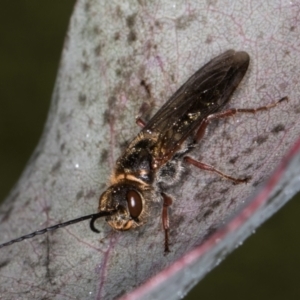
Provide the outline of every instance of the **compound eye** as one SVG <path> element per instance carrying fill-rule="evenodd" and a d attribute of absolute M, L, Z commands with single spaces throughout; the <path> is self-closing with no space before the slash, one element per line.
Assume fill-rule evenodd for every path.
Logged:
<path fill-rule="evenodd" d="M 128 206 L 129 211 L 132 218 L 138 218 L 142 211 L 142 201 L 141 197 L 136 191 L 132 190 L 131 190 L 129 191 L 128 191 L 126 196 L 127 200 Z"/>

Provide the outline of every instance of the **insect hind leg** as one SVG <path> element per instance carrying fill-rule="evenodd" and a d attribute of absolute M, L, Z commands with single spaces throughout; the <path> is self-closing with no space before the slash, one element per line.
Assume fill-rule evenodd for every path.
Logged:
<path fill-rule="evenodd" d="M 207 116 L 202 122 L 199 127 L 197 131 L 194 139 L 195 143 L 199 142 L 202 138 L 208 125 L 212 120 L 234 116 L 237 113 L 251 113 L 253 114 L 259 111 L 267 110 L 272 108 L 276 106 L 280 103 L 284 101 L 288 101 L 288 97 L 284 97 L 276 102 L 268 105 L 255 108 L 238 109 L 234 108 L 223 111 Z M 242 179 L 232 177 L 218 170 L 214 167 L 210 165 L 197 161 L 192 158 L 188 156 L 184 156 L 184 161 L 197 167 L 200 169 L 210 171 L 216 173 L 221 176 L 232 181 L 237 184 L 244 183 L 248 182 L 250 178 L 246 178 Z"/>
<path fill-rule="evenodd" d="M 195 136 L 195 142 L 198 143 L 203 137 L 205 133 L 205 131 L 209 123 L 213 120 L 230 117 L 235 115 L 237 113 L 249 113 L 254 114 L 259 111 L 267 110 L 277 106 L 280 103 L 284 101 L 288 101 L 288 97 L 284 97 L 274 103 L 267 105 L 255 108 L 248 108 L 242 109 L 244 108 L 238 109 L 234 108 L 219 112 L 208 116 L 203 120 L 198 129 Z"/>
<path fill-rule="evenodd" d="M 226 174 L 218 170 L 214 167 L 210 165 L 200 162 L 188 156 L 185 156 L 184 159 L 185 162 L 195 166 L 199 168 L 200 169 L 213 172 L 225 178 L 234 182 L 235 184 L 246 183 L 250 180 L 250 177 L 244 178 L 242 179 L 233 177 Z"/>

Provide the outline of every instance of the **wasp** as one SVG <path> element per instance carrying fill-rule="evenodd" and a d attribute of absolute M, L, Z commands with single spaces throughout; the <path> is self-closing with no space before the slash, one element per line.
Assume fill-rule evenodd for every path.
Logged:
<path fill-rule="evenodd" d="M 135 122 L 142 127 L 140 133 L 131 141 L 126 149 L 116 162 L 110 181 L 109 186 L 102 194 L 99 201 L 99 212 L 45 228 L 10 241 L 0 245 L 0 248 L 50 231 L 89 219 L 91 231 L 100 232 L 95 226 L 95 221 L 99 218 L 104 217 L 110 226 L 116 230 L 123 231 L 139 227 L 147 222 L 147 212 L 151 202 L 160 202 L 162 206 L 162 225 L 165 237 L 164 248 L 165 253 L 169 252 L 169 233 L 170 229 L 168 211 L 173 201 L 172 196 L 164 192 L 165 188 L 170 188 L 182 180 L 184 170 L 189 165 L 205 170 L 213 172 L 236 183 L 246 183 L 250 178 L 234 178 L 224 173 L 212 166 L 196 160 L 188 155 L 202 139 L 209 124 L 213 120 L 230 117 L 238 113 L 254 113 L 274 107 L 288 98 L 284 97 L 274 103 L 256 108 L 224 109 L 235 90 L 245 75 L 249 65 L 250 57 L 246 52 L 240 51 L 228 50 L 210 61 L 189 78 L 156 113 L 146 124 L 139 116 Z"/>

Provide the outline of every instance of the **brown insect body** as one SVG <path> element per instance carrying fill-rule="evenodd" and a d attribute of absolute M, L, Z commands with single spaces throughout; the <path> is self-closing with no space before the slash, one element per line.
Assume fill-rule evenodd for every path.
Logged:
<path fill-rule="evenodd" d="M 149 201 L 158 201 L 167 196 L 163 193 L 164 187 L 170 187 L 179 181 L 185 164 L 183 158 L 195 145 L 199 139 L 197 132 L 203 121 L 206 117 L 223 109 L 246 72 L 249 62 L 248 53 L 229 50 L 211 61 L 198 71 L 171 97 L 132 141 L 123 154 L 116 162 L 116 167 L 112 176 L 111 185 L 100 197 L 99 211 L 118 211 L 105 218 L 114 229 L 125 230 L 139 226 L 146 222 L 147 208 Z"/>
<path fill-rule="evenodd" d="M 147 222 L 148 209 L 152 202 L 162 202 L 162 223 L 165 234 L 165 252 L 169 252 L 169 227 L 168 208 L 172 203 L 172 197 L 166 194 L 165 190 L 171 188 L 181 180 L 184 168 L 188 164 L 193 165 L 201 169 L 214 172 L 237 183 L 247 182 L 248 178 L 238 179 L 225 174 L 211 166 L 195 160 L 187 155 L 202 138 L 209 123 L 213 120 L 232 116 L 239 112 L 246 113 L 253 113 L 275 107 L 278 103 L 287 100 L 287 96 L 269 105 L 256 108 L 224 110 L 224 106 L 228 103 L 232 94 L 246 73 L 249 63 L 249 55 L 245 52 L 236 52 L 232 50 L 228 50 L 210 61 L 187 80 L 150 120 L 146 125 L 139 117 L 136 122 L 144 128 L 131 142 L 121 157 L 117 160 L 115 168 L 111 177 L 110 185 L 104 193 L 100 196 L 98 213 L 85 216 L 36 231 L 0 245 L 1 248 L 37 235 L 89 219 L 91 219 L 90 226 L 93 231 L 99 232 L 94 225 L 95 221 L 101 217 L 105 217 L 108 224 L 117 230 L 128 230 L 139 226 Z"/>

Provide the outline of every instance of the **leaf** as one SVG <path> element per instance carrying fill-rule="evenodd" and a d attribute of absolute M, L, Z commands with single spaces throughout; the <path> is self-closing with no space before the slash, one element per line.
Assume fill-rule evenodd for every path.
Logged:
<path fill-rule="evenodd" d="M 72 17 L 47 123 L 42 139 L 17 185 L 0 210 L 1 228 L 3 242 L 38 229 L 97 211 L 98 199 L 103 191 L 115 161 L 126 145 L 138 132 L 134 119 L 142 107 L 143 116 L 151 115 L 198 69 L 213 57 L 230 48 L 247 51 L 251 57 L 250 70 L 231 101 L 230 107 L 251 108 L 271 103 L 287 95 L 290 100 L 270 110 L 251 115 L 241 114 L 233 118 L 212 123 L 200 145 L 192 152 L 192 156 L 216 167 L 226 173 L 236 177 L 252 176 L 248 185 L 233 185 L 213 174 L 189 167 L 180 185 L 170 192 L 175 199 L 170 215 L 171 237 L 171 253 L 165 256 L 163 252 L 164 235 L 161 226 L 161 202 L 152 207 L 147 224 L 136 230 L 125 232 L 115 232 L 102 220 L 96 223 L 101 232 L 98 236 L 89 230 L 87 223 L 78 224 L 1 249 L 1 294 L 5 300 L 17 297 L 32 299 L 52 298 L 59 299 L 115 299 L 140 286 L 126 299 L 159 299 L 168 294 L 168 299 L 181 297 L 204 275 L 297 191 L 299 119 L 298 82 L 293 46 L 299 35 L 292 29 L 294 12 L 292 7 L 278 8 L 272 2 L 252 8 L 241 2 L 237 5 L 203 1 L 192 4 L 152 2 L 123 3 L 118 6 L 96 0 L 88 2 L 78 1 Z M 263 186 L 272 173 L 271 179 Z"/>

